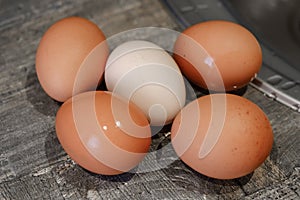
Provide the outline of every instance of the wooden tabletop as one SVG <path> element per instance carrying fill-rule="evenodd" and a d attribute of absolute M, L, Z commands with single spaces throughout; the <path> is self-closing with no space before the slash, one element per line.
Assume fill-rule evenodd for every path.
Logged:
<path fill-rule="evenodd" d="M 57 139 L 54 124 L 56 113 L 60 105 L 45 94 L 38 81 L 35 71 L 35 55 L 37 46 L 43 34 L 51 24 L 62 18 L 75 15 L 87 18 L 96 23 L 108 37 L 133 28 L 153 26 L 179 30 L 179 28 L 158 0 L 69 0 L 61 1 L 43 0 L 13 1 L 3 0 L 0 3 L 0 130 L 0 199 L 150 199 L 282 199 L 300 199 L 300 114 L 283 105 L 268 98 L 253 88 L 249 86 L 243 96 L 251 100 L 261 107 L 270 119 L 274 132 L 274 144 L 271 154 L 267 159 L 254 173 L 238 179 L 225 181 L 208 178 L 192 170 L 175 157 L 173 148 L 160 148 L 170 142 L 168 137 L 163 133 L 153 138 L 152 151 L 160 149 L 155 156 L 145 161 L 149 167 L 154 160 L 173 160 L 166 167 L 148 172 L 140 173 L 127 173 L 117 176 L 105 176 L 93 174 L 83 169 L 73 162 L 62 148 Z M 169 132 L 167 127 L 164 131 Z"/>

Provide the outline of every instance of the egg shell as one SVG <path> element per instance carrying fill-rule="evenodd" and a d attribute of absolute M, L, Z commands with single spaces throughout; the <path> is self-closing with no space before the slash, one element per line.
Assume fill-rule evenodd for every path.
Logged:
<path fill-rule="evenodd" d="M 176 152 L 183 162 L 198 172 L 207 176 L 219 179 L 231 179 L 241 177 L 250 173 L 260 166 L 271 152 L 273 140 L 272 128 L 267 117 L 259 107 L 250 101 L 240 96 L 228 94 L 214 94 L 198 98 L 181 110 L 174 120 L 171 131 L 171 136 L 172 144 Z"/>
<path fill-rule="evenodd" d="M 105 65 L 108 55 L 108 49 L 104 35 L 97 25 L 86 19 L 79 17 L 67 17 L 53 24 L 44 34 L 39 44 L 36 54 L 36 72 L 40 83 L 45 92 L 54 99 L 58 101 L 63 102 L 72 96 L 76 94 L 90 90 L 94 90 L 102 79 Z"/>
<path fill-rule="evenodd" d="M 131 102 L 128 102 L 122 98 L 114 96 L 110 92 L 98 91 L 90 91 L 75 96 L 66 101 L 59 110 L 56 116 L 56 130 L 57 136 L 63 148 L 74 161 L 84 168 L 94 173 L 108 175 L 114 175 L 129 171 L 141 162 L 149 149 L 151 141 L 151 132 L 149 124 L 146 117 L 140 109 Z"/>
<path fill-rule="evenodd" d="M 185 104 L 185 97 L 186 95 L 184 81 L 181 73 L 176 63 L 170 55 L 165 50 L 153 43 L 145 41 L 130 41 L 122 44 L 113 50 L 108 59 L 106 66 L 105 79 L 108 90 L 120 95 L 132 101 L 143 110 L 143 112 L 147 115 L 151 125 L 155 125 L 160 126 L 171 122 L 176 115 Z"/>
<path fill-rule="evenodd" d="M 196 24 L 183 31 L 176 41 L 174 48 L 174 58 L 178 64 L 183 74 L 192 82 L 201 87 L 214 91 L 228 91 L 238 89 L 246 85 L 254 78 L 261 68 L 262 62 L 262 53 L 260 45 L 252 33 L 242 26 L 229 21 L 213 20 Z M 221 77 L 223 81 L 218 81 L 219 77 Z"/>

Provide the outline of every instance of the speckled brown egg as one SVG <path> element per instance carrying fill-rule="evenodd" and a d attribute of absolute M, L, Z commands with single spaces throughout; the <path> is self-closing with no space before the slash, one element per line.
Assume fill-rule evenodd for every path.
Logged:
<path fill-rule="evenodd" d="M 185 76 L 194 83 L 203 88 L 215 91 L 229 91 L 238 89 L 248 84 L 256 75 L 260 69 L 262 64 L 262 52 L 258 42 L 252 33 L 242 26 L 228 21 L 217 21 L 213 20 L 196 24 L 184 30 L 177 40 L 174 47 L 174 57 Z"/>
<path fill-rule="evenodd" d="M 176 117 L 173 123 L 171 133 L 172 145 L 182 161 L 198 172 L 210 177 L 221 179 L 231 179 L 240 177 L 249 174 L 262 164 L 270 153 L 272 148 L 273 138 L 272 128 L 268 119 L 264 113 L 257 105 L 246 99 L 237 95 L 225 94 L 214 94 L 205 96 L 195 100 L 186 106 Z"/>
<path fill-rule="evenodd" d="M 54 99 L 58 101 L 63 102 L 72 96 L 76 94 L 90 90 L 94 90 L 102 79 L 105 65 L 108 55 L 108 48 L 105 42 L 105 36 L 95 23 L 80 17 L 68 17 L 53 24 L 46 32 L 43 36 L 39 44 L 36 55 L 36 72 L 40 83 L 45 92 Z"/>
<path fill-rule="evenodd" d="M 122 98 L 115 96 L 110 92 L 98 91 L 91 91 L 76 95 L 65 102 L 59 110 L 56 116 L 56 130 L 57 136 L 63 148 L 74 161 L 84 168 L 94 173 L 108 175 L 114 175 L 129 171 L 140 163 L 148 151 L 151 143 L 151 131 L 147 118 L 139 108 L 134 104 Z"/>

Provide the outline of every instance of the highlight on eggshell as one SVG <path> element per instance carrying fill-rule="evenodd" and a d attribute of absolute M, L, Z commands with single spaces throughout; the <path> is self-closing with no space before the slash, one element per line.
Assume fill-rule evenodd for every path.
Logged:
<path fill-rule="evenodd" d="M 262 64 L 262 53 L 260 45 L 253 34 L 248 30 L 240 25 L 229 21 L 213 20 L 196 24 L 184 30 L 177 40 L 174 46 L 174 58 L 178 64 L 183 74 L 191 81 L 195 84 L 203 88 L 213 91 L 224 92 L 224 87 L 226 91 L 236 90 L 243 87 L 253 80 L 260 69 Z M 217 68 L 222 78 L 223 82 L 216 82 L 215 75 L 217 74 L 213 71 Z"/>
<path fill-rule="evenodd" d="M 39 44 L 36 54 L 36 72 L 40 83 L 45 92 L 54 99 L 58 101 L 63 102 L 72 96 L 86 91 L 95 90 L 97 86 L 101 81 L 103 76 L 105 64 L 108 56 L 109 50 L 105 40 L 106 40 L 105 36 L 96 24 L 86 19 L 79 17 L 69 17 L 60 20 L 53 24 L 44 34 Z M 76 86 L 74 87 L 76 80 Z"/>
<path fill-rule="evenodd" d="M 182 75 L 176 63 L 170 55 L 163 49 L 157 45 L 147 41 L 136 40 L 126 42 L 116 47 L 109 56 L 106 66 L 105 73 L 105 80 L 108 90 L 120 95 L 130 100 L 140 107 L 148 118 L 151 124 L 151 125 L 160 126 L 171 123 L 173 119 L 180 110 L 185 104 L 186 94 L 184 80 Z"/>

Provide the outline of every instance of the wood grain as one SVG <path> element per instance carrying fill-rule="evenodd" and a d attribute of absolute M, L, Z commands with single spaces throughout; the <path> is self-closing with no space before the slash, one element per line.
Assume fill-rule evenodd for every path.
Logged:
<path fill-rule="evenodd" d="M 170 17 L 159 1 L 145 0 L 72 0 L 60 1 L 16 0 L 12 1 L 2 0 L 0 4 L 0 139 L 0 199 L 151 199 L 273 199 L 277 198 L 286 199 L 299 199 L 300 191 L 300 114 L 266 97 L 252 87 L 248 87 L 244 96 L 259 105 L 269 117 L 274 130 L 274 146 L 271 154 L 264 164 L 253 173 L 239 179 L 224 181 L 208 178 L 194 171 L 177 159 L 173 149 L 169 145 L 169 137 L 161 133 L 154 137 L 151 149 L 154 153 L 145 159 L 142 165 L 151 168 L 157 162 L 171 162 L 168 166 L 159 170 L 142 173 L 134 173 L 134 171 L 117 176 L 103 176 L 90 173 L 75 164 L 65 153 L 56 138 L 54 125 L 55 115 L 60 104 L 49 98 L 43 91 L 38 82 L 35 72 L 35 52 L 40 39 L 43 34 L 50 25 L 61 18 L 74 15 L 88 18 L 96 23 L 105 33 L 108 37 L 133 28 L 150 26 L 163 27 L 178 30 L 180 29 Z M 168 127 L 162 132 L 168 132 Z"/>

